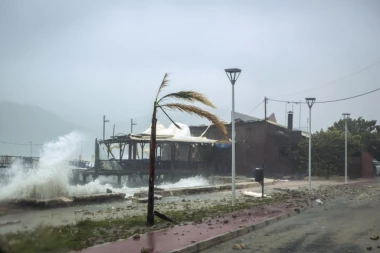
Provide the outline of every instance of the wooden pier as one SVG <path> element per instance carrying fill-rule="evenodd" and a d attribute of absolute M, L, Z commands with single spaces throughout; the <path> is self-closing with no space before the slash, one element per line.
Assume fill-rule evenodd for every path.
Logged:
<path fill-rule="evenodd" d="M 100 176 L 117 176 L 119 185 L 123 176 L 128 176 L 128 181 L 136 182 L 138 179 L 144 181 L 148 174 L 149 170 L 149 155 L 150 135 L 124 135 L 122 136 L 116 136 L 110 139 L 99 141 L 95 139 L 95 162 L 94 167 L 86 170 L 75 170 L 73 174 L 73 181 L 76 183 L 80 182 L 85 183 L 89 175 L 94 179 Z M 156 157 L 156 180 L 174 181 L 182 177 L 198 175 L 207 175 L 212 173 L 214 169 L 213 162 L 215 140 L 198 137 L 175 138 L 172 136 L 157 136 Z M 100 148 L 101 144 L 104 148 L 107 159 L 100 159 Z"/>

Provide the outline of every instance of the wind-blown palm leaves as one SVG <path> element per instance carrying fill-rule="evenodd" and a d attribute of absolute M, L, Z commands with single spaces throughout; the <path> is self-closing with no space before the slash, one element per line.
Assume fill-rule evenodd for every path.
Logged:
<path fill-rule="evenodd" d="M 185 112 L 192 115 L 196 115 L 201 117 L 206 118 L 212 122 L 222 133 L 226 138 L 227 134 L 227 131 L 224 125 L 217 116 L 199 108 L 195 106 L 182 104 L 176 103 L 168 103 L 170 104 L 165 104 L 159 107 L 161 108 L 165 107 L 171 110 L 177 110 L 181 112 Z"/>
<path fill-rule="evenodd" d="M 191 115 L 195 115 L 209 120 L 220 130 L 227 140 L 227 131 L 224 125 L 217 116 L 202 109 L 196 106 L 192 105 L 177 103 L 171 103 L 166 100 L 177 100 L 190 103 L 198 102 L 212 108 L 216 108 L 203 94 L 193 91 L 181 91 L 174 93 L 167 94 L 159 99 L 159 95 L 163 89 L 168 85 L 168 74 L 166 73 L 158 90 L 154 104 L 154 108 L 152 118 L 151 132 L 150 151 L 149 181 L 148 205 L 147 220 L 148 225 L 154 225 L 154 190 L 155 168 L 156 144 L 156 125 L 157 121 L 156 116 L 157 108 L 161 109 L 170 120 L 176 127 L 180 128 L 168 114 L 165 109 L 176 111 L 185 112 Z"/>

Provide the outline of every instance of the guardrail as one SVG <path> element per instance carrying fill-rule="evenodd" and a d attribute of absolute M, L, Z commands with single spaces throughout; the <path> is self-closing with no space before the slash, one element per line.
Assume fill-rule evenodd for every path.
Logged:
<path fill-rule="evenodd" d="M 14 156 L 0 156 L 0 168 L 10 167 L 14 162 L 19 161 L 24 164 L 32 164 L 39 161 L 39 157 L 32 157 Z"/>

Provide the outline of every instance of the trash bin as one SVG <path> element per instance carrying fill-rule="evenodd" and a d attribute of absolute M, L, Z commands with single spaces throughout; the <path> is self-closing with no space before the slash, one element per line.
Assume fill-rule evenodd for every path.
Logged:
<path fill-rule="evenodd" d="M 261 168 L 256 168 L 255 171 L 255 181 L 258 182 L 263 182 L 264 178 L 264 170 Z"/>

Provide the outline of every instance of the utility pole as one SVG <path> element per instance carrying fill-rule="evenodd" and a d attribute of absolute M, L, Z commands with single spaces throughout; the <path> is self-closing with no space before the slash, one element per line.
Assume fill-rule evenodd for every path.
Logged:
<path fill-rule="evenodd" d="M 107 122 L 111 122 L 108 120 L 106 120 L 106 116 L 104 114 L 103 116 L 103 140 L 105 140 L 105 123 Z"/>
<path fill-rule="evenodd" d="M 113 138 L 115 135 L 115 123 L 113 126 Z"/>
<path fill-rule="evenodd" d="M 265 139 L 264 151 L 263 158 L 263 168 L 262 168 L 263 170 L 266 162 L 266 155 L 267 139 L 267 97 L 265 97 L 264 101 L 265 107 L 264 105 L 265 111 Z"/>
<path fill-rule="evenodd" d="M 268 119 L 267 118 L 267 99 L 265 96 L 264 101 L 264 120 Z"/>
<path fill-rule="evenodd" d="M 347 135 L 348 131 L 347 126 L 347 120 L 349 119 L 350 113 L 343 113 L 343 115 L 345 122 L 345 184 L 348 184 L 347 169 L 347 162 L 348 164 L 347 159 Z"/>
<path fill-rule="evenodd" d="M 32 158 L 32 145 L 33 145 L 31 141 L 30 142 L 30 155 Z"/>
<path fill-rule="evenodd" d="M 302 131 L 301 128 L 301 108 L 302 104 L 300 99 L 299 107 L 300 105 L 299 110 L 299 130 Z"/>
<path fill-rule="evenodd" d="M 133 126 L 138 124 L 136 123 L 135 122 L 134 124 L 133 119 L 131 119 L 131 132 L 130 132 L 132 135 L 133 131 Z"/>

